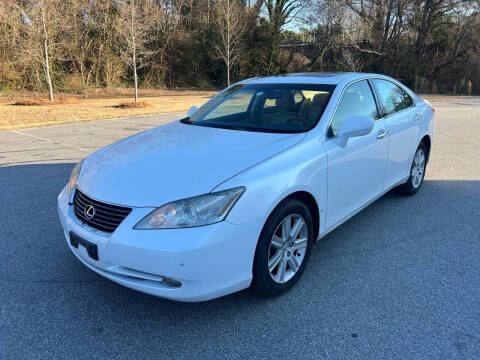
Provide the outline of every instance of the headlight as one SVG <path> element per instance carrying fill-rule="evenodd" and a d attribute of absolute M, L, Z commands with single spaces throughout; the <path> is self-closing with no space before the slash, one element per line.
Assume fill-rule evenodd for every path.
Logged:
<path fill-rule="evenodd" d="M 68 197 L 70 198 L 71 193 L 76 184 L 78 177 L 80 174 L 83 163 L 84 160 L 82 160 L 76 164 L 72 171 L 70 178 L 68 192 Z"/>
<path fill-rule="evenodd" d="M 246 189 L 243 186 L 231 189 L 217 192 L 181 200 L 169 203 L 158 208 L 149 214 L 134 226 L 135 229 L 164 229 L 183 228 L 200 226 L 219 222 L 225 219 L 229 212 Z"/>

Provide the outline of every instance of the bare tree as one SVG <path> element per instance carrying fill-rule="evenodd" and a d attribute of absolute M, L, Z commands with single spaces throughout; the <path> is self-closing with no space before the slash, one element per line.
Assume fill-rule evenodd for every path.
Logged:
<path fill-rule="evenodd" d="M 158 9 L 156 25 L 153 28 L 153 35 L 154 41 L 151 45 L 156 49 L 155 60 L 152 67 L 162 80 L 164 84 L 172 85 L 172 71 L 169 59 L 178 57 L 179 53 L 178 45 L 180 40 L 184 38 L 187 32 L 184 27 L 184 22 L 182 12 L 185 7 L 185 0 L 175 0 L 173 1 L 166 1 L 158 2 Z M 211 10 L 207 6 L 207 11 Z"/>
<path fill-rule="evenodd" d="M 19 39 L 20 41 L 19 30 L 17 24 L 16 17 L 11 15 L 16 15 L 19 13 L 13 9 L 8 2 L 0 2 L 0 88 L 13 86 L 20 82 L 21 78 L 18 73 L 18 69 L 15 64 L 18 59 L 18 51 L 17 49 Z"/>
<path fill-rule="evenodd" d="M 431 61 L 426 62 L 426 51 L 432 40 L 432 35 L 436 33 L 442 26 L 449 25 L 456 34 L 457 40 L 452 42 L 455 54 L 454 58 L 458 57 L 459 53 L 464 52 L 471 46 L 470 42 L 463 40 L 467 29 L 472 25 L 469 20 L 474 19 L 479 15 L 479 10 L 480 4 L 478 0 L 426 0 L 424 1 L 413 2 L 412 14 L 411 18 L 412 26 L 416 33 L 416 37 L 414 49 L 414 63 L 413 67 L 414 75 L 414 85 L 415 91 L 418 91 L 418 85 L 420 73 L 425 73 L 425 65 Z M 454 59 L 442 59 L 442 63 L 451 63 Z M 455 23 L 451 20 L 454 18 L 458 19 Z M 458 21 L 459 16 L 464 19 Z M 445 19 L 440 22 L 439 19 Z"/>
<path fill-rule="evenodd" d="M 363 67 L 363 63 L 362 59 L 358 56 L 353 49 L 349 48 L 343 48 L 341 51 L 341 56 L 340 63 L 344 69 L 345 68 L 348 71 L 356 72 L 360 72 L 361 71 Z"/>
<path fill-rule="evenodd" d="M 96 0 L 94 2 L 89 0 L 90 6 L 87 20 L 92 28 L 91 34 L 94 41 L 92 47 L 90 72 L 92 70 L 95 85 L 97 86 L 105 84 L 108 90 L 124 74 L 124 64 L 118 53 L 118 35 L 116 30 L 117 26 L 117 12 L 116 0 Z"/>
<path fill-rule="evenodd" d="M 33 0 L 25 1 L 17 0 L 14 6 L 20 10 L 22 21 L 21 25 L 22 33 L 22 39 L 21 50 L 23 54 L 24 61 L 34 61 L 39 63 L 42 68 L 48 89 L 50 102 L 54 100 L 51 70 L 52 59 L 60 57 L 60 52 L 61 48 L 59 45 L 60 37 L 65 28 L 68 20 L 64 11 L 64 5 L 61 0 Z"/>
<path fill-rule="evenodd" d="M 88 0 L 71 0 L 67 2 L 68 10 L 71 15 L 71 22 L 68 34 L 68 42 L 63 42 L 64 50 L 68 61 L 72 62 L 74 69 L 74 75 L 81 76 L 82 84 L 86 86 L 89 82 L 91 73 L 88 68 L 87 63 L 93 59 L 92 54 L 95 44 L 95 39 L 92 35 L 94 30 L 94 22 L 92 16 L 92 11 L 98 1 L 94 3 Z"/>
<path fill-rule="evenodd" d="M 218 0 L 216 4 L 214 23 L 218 37 L 215 43 L 215 49 L 226 65 L 227 73 L 227 83 L 230 87 L 230 74 L 232 66 L 237 63 L 244 49 L 244 40 L 248 24 L 245 7 L 234 0 Z"/>
<path fill-rule="evenodd" d="M 185 0 L 0 0 L 0 89 L 48 90 L 51 100 L 58 86 L 65 90 L 84 89 L 90 85 L 110 87 L 125 81 L 126 74 L 134 77 L 137 99 L 139 78 L 144 85 L 209 87 L 214 83 L 220 69 L 230 84 L 233 70 L 242 78 L 291 71 L 307 71 L 347 69 L 380 72 L 396 77 L 420 91 L 431 91 L 480 94 L 480 0 Z M 284 30 L 292 18 L 297 23 L 289 30 Z"/>
<path fill-rule="evenodd" d="M 123 42 L 124 47 L 121 52 L 122 58 L 125 62 L 133 71 L 135 92 L 134 91 L 135 103 L 138 99 L 138 77 L 137 70 L 144 66 L 147 59 L 153 53 L 148 49 L 147 44 L 151 41 L 150 32 L 154 18 L 154 8 L 149 0 L 124 0 L 118 2 L 119 12 L 116 28 Z"/>
<path fill-rule="evenodd" d="M 308 11 L 302 12 L 302 23 L 306 26 L 305 30 L 313 33 L 315 40 L 312 44 L 318 48 L 317 53 L 313 58 L 309 66 L 310 70 L 323 70 L 324 64 L 324 58 L 326 53 L 335 47 L 335 43 L 341 35 L 342 29 L 342 23 L 346 11 L 345 10 L 343 4 L 338 1 L 322 0 L 307 0 Z"/>
<path fill-rule="evenodd" d="M 268 41 L 268 45 L 266 48 L 266 73 L 271 75 L 274 59 L 277 54 L 277 52 L 281 38 L 281 31 L 282 27 L 295 18 L 302 10 L 305 4 L 304 0 L 266 0 L 264 1 L 268 16 L 268 31 L 270 34 Z"/>

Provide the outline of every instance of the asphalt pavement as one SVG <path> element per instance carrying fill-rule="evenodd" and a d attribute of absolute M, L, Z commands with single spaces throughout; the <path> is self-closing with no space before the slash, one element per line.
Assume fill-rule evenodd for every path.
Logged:
<path fill-rule="evenodd" d="M 436 135 L 423 189 L 414 197 L 404 197 L 395 193 L 387 194 L 316 244 L 304 275 L 295 288 L 282 297 L 266 299 L 245 291 L 204 303 L 178 303 L 139 293 L 116 284 L 97 275 L 81 264 L 68 249 L 57 218 L 56 201 L 58 194 L 67 181 L 75 162 L 101 147 L 118 139 L 181 117 L 182 113 L 163 114 L 152 116 L 87 122 L 13 131 L 0 132 L 0 359 L 104 358 L 111 359 L 181 358 L 197 359 L 480 359 L 480 98 L 436 102 L 437 116 Z"/>

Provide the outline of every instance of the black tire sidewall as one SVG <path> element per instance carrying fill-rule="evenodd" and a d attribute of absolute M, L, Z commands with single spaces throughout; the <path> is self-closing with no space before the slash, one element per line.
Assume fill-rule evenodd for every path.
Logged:
<path fill-rule="evenodd" d="M 412 159 L 412 163 L 410 169 L 410 174 L 408 180 L 406 184 L 406 189 L 409 194 L 414 194 L 418 192 L 421 188 L 422 187 L 425 175 L 426 167 L 427 153 L 425 143 L 421 142 L 415 151 L 414 158 Z M 415 156 L 419 149 L 422 149 L 424 153 L 425 158 L 424 171 L 421 182 L 420 183 L 418 187 L 414 187 L 413 185 L 412 168 L 413 170 Z"/>
<path fill-rule="evenodd" d="M 313 221 L 307 206 L 302 202 L 296 199 L 287 199 L 278 205 L 267 220 L 262 230 L 256 249 L 253 268 L 253 275 L 252 286 L 254 290 L 268 296 L 275 296 L 283 293 L 295 285 L 302 275 L 305 270 L 311 251 L 313 240 Z M 271 277 L 268 268 L 268 257 L 271 239 L 275 230 L 283 219 L 292 214 L 297 214 L 303 217 L 306 223 L 308 232 L 308 238 L 307 247 L 303 261 L 297 273 L 288 281 L 282 284 L 276 283 Z"/>

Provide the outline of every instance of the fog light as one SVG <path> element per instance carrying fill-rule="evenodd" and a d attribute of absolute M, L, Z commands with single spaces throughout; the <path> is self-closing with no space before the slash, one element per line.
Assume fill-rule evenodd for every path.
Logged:
<path fill-rule="evenodd" d="M 172 278 L 166 277 L 163 280 L 164 285 L 173 288 L 179 288 L 182 286 L 181 282 L 178 281 Z"/>

